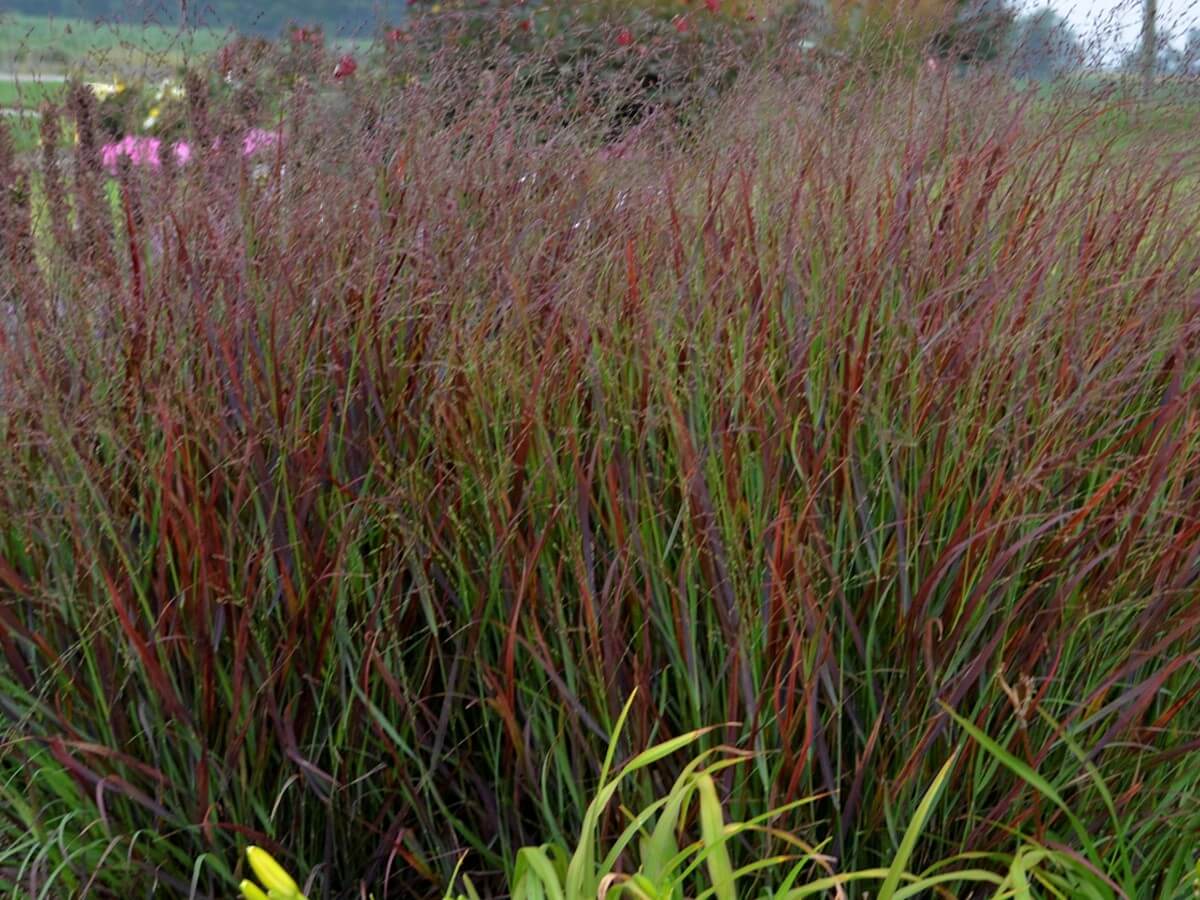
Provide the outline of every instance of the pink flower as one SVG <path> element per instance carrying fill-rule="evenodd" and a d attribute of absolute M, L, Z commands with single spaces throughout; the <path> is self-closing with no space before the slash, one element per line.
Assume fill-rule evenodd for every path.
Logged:
<path fill-rule="evenodd" d="M 719 9 L 720 5 L 720 0 L 705 0 L 705 5 L 708 11 L 712 13 L 716 13 Z"/>
<path fill-rule="evenodd" d="M 357 63 L 352 55 L 346 54 L 341 57 L 335 67 L 333 74 L 334 79 L 341 80 L 353 76 L 357 69 Z"/>
<path fill-rule="evenodd" d="M 127 147 L 126 152 L 134 166 L 146 166 L 157 168 L 161 166 L 160 152 L 161 148 L 161 140 L 156 138 L 134 137 L 130 136 L 125 138 Z"/>
<path fill-rule="evenodd" d="M 116 173 L 120 153 L 118 144 L 110 143 L 104 145 L 101 150 L 102 165 L 108 171 L 112 173 Z"/>
<path fill-rule="evenodd" d="M 633 44 L 634 40 L 633 34 L 629 28 L 621 28 L 617 35 L 616 42 L 619 47 L 627 47 Z"/>
<path fill-rule="evenodd" d="M 112 174 L 116 174 L 123 158 L 128 160 L 132 166 L 158 169 L 162 166 L 163 142 L 157 138 L 129 135 L 117 142 L 103 145 L 101 149 L 101 161 L 105 170 Z M 242 144 L 243 155 L 248 157 L 277 146 L 281 139 L 280 132 L 253 128 L 245 134 Z M 180 166 L 188 164 L 194 156 L 192 147 L 184 140 L 171 145 L 170 150 L 176 164 Z M 213 145 L 214 152 L 220 148 L 220 142 L 218 138 Z"/>
<path fill-rule="evenodd" d="M 683 34 L 687 33 L 690 27 L 690 24 L 686 16 L 679 16 L 675 18 L 673 25 L 678 34 Z"/>
<path fill-rule="evenodd" d="M 156 169 L 161 167 L 161 147 L 162 141 L 158 138 L 151 138 L 141 144 L 141 157 L 142 163 Z"/>
<path fill-rule="evenodd" d="M 127 158 L 132 166 L 138 167 L 145 166 L 158 169 L 161 165 L 161 139 L 129 135 L 118 142 L 104 145 L 101 149 L 101 159 L 103 167 L 114 175 L 118 169 L 122 158 Z"/>
<path fill-rule="evenodd" d="M 254 155 L 261 150 L 273 148 L 278 144 L 280 135 L 277 131 L 267 131 L 257 128 L 253 128 L 245 136 L 243 142 L 243 155 L 248 156 Z"/>

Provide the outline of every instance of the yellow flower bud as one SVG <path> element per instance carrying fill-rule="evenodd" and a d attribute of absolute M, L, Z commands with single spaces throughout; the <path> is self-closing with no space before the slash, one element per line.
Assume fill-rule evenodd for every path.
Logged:
<path fill-rule="evenodd" d="M 252 869 L 258 878 L 273 896 L 277 894 L 282 898 L 300 898 L 300 893 L 298 885 L 269 853 L 255 846 L 247 847 L 246 855 Z"/>
<path fill-rule="evenodd" d="M 255 884 L 247 879 L 240 882 L 239 887 L 244 900 L 268 900 L 267 895 Z"/>

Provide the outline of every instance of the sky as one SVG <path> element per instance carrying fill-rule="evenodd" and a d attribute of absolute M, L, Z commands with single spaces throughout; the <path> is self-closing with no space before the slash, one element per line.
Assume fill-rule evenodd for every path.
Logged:
<path fill-rule="evenodd" d="M 1018 0 L 1016 5 L 1023 11 L 1032 11 L 1049 5 L 1068 20 L 1081 39 L 1091 47 L 1091 41 L 1104 56 L 1111 59 L 1139 43 L 1143 5 L 1141 0 L 1054 0 L 1048 4 L 1045 0 Z M 1179 45 L 1189 27 L 1200 28 L 1200 0 L 1158 0 L 1158 30 L 1161 37 L 1175 36 L 1174 44 Z"/>

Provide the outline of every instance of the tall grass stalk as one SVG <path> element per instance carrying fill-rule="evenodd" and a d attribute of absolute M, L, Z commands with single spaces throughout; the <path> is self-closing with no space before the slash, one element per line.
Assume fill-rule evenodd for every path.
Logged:
<path fill-rule="evenodd" d="M 737 84 L 671 100 L 637 79 L 602 83 L 489 56 L 485 66 L 448 47 L 411 78 L 295 84 L 280 100 L 286 138 L 256 161 L 202 151 L 193 165 L 104 176 L 84 145 L 66 176 L 0 152 L 3 310 L 0 376 L 0 880 L 5 893 L 131 897 L 153 884 L 178 896 L 226 896 L 242 876 L 238 849 L 253 843 L 309 878 L 309 897 L 335 886 L 385 897 L 441 895 L 459 862 L 483 896 L 504 889 L 520 848 L 570 843 L 586 821 L 607 844 L 625 826 L 617 809 L 588 810 L 607 772 L 651 745 L 687 737 L 694 753 L 736 745 L 756 758 L 712 773 L 703 790 L 736 823 L 787 807 L 778 827 L 830 857 L 834 875 L 880 869 L 899 898 L 892 860 L 913 873 L 963 853 L 1016 888 L 1047 851 L 1077 859 L 1132 896 L 1178 896 L 1188 882 L 1200 819 L 1200 400 L 1200 198 L 1187 152 L 1109 144 L 1095 132 L 1105 101 L 1068 96 L 1038 103 L 990 75 L 880 78 L 776 58 L 742 66 Z M 747 829 L 725 843 L 732 870 L 788 851 L 773 829 Z M 672 756 L 627 786 L 630 809 L 666 796 L 684 763 Z M 231 129 L 241 113 L 214 100 L 196 131 Z M 46 217 L 30 214 L 28 179 L 58 185 Z M 597 755 L 634 691 L 614 757 Z M 638 50 L 612 44 L 599 67 Z"/>

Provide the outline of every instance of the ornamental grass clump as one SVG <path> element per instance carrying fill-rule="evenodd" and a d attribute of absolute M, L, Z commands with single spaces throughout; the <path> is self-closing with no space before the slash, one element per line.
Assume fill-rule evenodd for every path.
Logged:
<path fill-rule="evenodd" d="M 189 164 L 104 169 L 93 94 L 80 87 L 52 122 L 80 136 L 60 153 L 23 154 L 0 141 L 0 886 L 10 896 L 233 896 L 244 874 L 235 863 L 246 844 L 271 849 L 309 894 L 428 898 L 448 891 L 458 863 L 481 897 L 508 892 L 524 847 L 575 848 L 586 823 L 607 856 L 635 812 L 667 796 L 692 757 L 730 746 L 749 758 L 709 774 L 724 825 L 776 819 L 723 841 L 740 897 L 779 891 L 778 870 L 746 868 L 806 845 L 819 849 L 827 879 L 892 868 L 932 877 L 950 859 L 1015 886 L 1036 868 L 1063 895 L 1174 897 L 1191 888 L 1200 814 L 1200 218 L 1196 134 L 1110 133 L 1122 101 L 1064 88 L 1033 96 L 989 71 L 879 74 L 871 67 L 749 55 L 722 91 L 689 93 L 679 116 L 638 80 L 593 81 L 587 68 L 566 73 L 572 92 L 521 90 L 529 59 L 441 49 L 393 81 L 365 50 L 351 79 L 322 64 L 250 108 L 199 72 L 187 79 Z M 631 695 L 613 760 L 720 724 L 622 784 L 620 802 L 592 811 L 608 771 L 604 749 Z M 283 135 L 251 159 L 239 151 L 250 126 Z M 611 871 L 633 875 L 640 848 L 629 843 Z M 883 878 L 846 882 L 846 894 L 882 888 Z"/>

